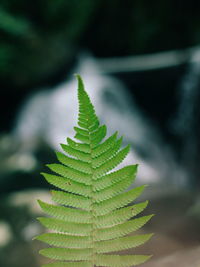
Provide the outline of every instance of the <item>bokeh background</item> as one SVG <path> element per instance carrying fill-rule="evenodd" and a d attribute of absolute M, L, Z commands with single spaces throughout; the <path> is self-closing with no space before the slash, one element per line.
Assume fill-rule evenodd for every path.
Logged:
<path fill-rule="evenodd" d="M 65 0 L 50 1 L 0 0 L 0 90 L 1 96 L 0 115 L 0 267 L 38 267 L 47 260 L 39 256 L 38 251 L 43 245 L 31 238 L 44 231 L 35 218 L 42 213 L 35 199 L 49 200 L 48 185 L 40 175 L 40 171 L 47 171 L 45 164 L 57 161 L 53 152 L 60 149 L 58 143 L 64 143 L 67 136 L 73 136 L 73 130 L 77 117 L 76 83 L 73 73 L 81 73 L 101 121 L 108 125 L 108 134 L 118 130 L 120 135 L 124 135 L 124 144 L 131 143 L 132 150 L 125 163 L 140 163 L 136 184 L 148 183 L 150 185 L 143 195 L 141 199 L 149 199 L 151 204 L 144 214 L 156 213 L 155 217 L 141 232 L 155 232 L 155 236 L 144 246 L 135 251 L 155 255 L 151 261 L 143 265 L 147 267 L 167 266 L 196 267 L 200 266 L 200 199 L 199 195 L 200 183 L 200 143 L 199 139 L 200 127 L 200 2 L 192 0 L 173 1 L 115 0 L 75 0 L 71 1 Z"/>

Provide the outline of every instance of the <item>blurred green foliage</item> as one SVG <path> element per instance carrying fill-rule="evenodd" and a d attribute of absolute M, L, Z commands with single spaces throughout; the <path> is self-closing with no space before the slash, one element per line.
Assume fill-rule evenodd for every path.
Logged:
<path fill-rule="evenodd" d="M 123 1 L 119 0 L 48 0 L 39 1 L 11 0 L 1 0 L 0 7 L 0 79 L 2 88 L 11 88 L 15 90 L 25 88 L 34 88 L 43 85 L 55 76 L 61 71 L 67 72 L 81 48 L 85 48 L 91 51 L 97 56 L 121 56 L 133 54 L 149 53 L 159 51 L 173 49 L 179 49 L 198 44 L 200 41 L 200 25 L 199 14 L 200 2 L 191 0 L 176 1 L 170 0 L 148 2 L 144 0 L 127 0 Z"/>
<path fill-rule="evenodd" d="M 198 44 L 200 41 L 200 20 L 199 18 L 200 2 L 192 0 L 191 1 L 185 0 L 180 1 L 168 0 L 159 1 L 159 0 L 152 1 L 140 0 L 127 0 L 123 1 L 119 0 L 111 0 L 109 1 L 103 0 L 101 6 L 90 31 L 93 34 L 88 36 L 88 42 L 98 56 L 121 56 L 135 54 L 153 53 L 159 51 L 163 51 L 173 49 L 180 49 Z"/>
<path fill-rule="evenodd" d="M 72 59 L 76 52 L 77 44 L 95 9 L 99 1 L 87 0 L 81 1 L 75 0 L 71 1 L 67 0 L 33 1 L 31 2 L 23 0 L 2 0 L 0 6 L 0 78 L 1 82 L 4 86 L 8 85 L 15 88 L 33 85 L 37 85 L 37 82 L 46 79 L 60 70 L 60 68 L 71 62 Z"/>

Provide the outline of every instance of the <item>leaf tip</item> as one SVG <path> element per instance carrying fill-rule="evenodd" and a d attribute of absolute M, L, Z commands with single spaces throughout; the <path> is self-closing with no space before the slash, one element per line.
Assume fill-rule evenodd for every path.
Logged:
<path fill-rule="evenodd" d="M 84 86 L 82 78 L 80 75 L 81 74 L 74 74 L 74 75 L 76 78 L 78 82 L 78 91 L 83 90 L 84 90 Z"/>

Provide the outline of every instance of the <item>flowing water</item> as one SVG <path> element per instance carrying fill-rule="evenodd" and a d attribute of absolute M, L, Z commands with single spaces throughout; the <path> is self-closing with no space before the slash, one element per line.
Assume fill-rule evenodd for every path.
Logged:
<path fill-rule="evenodd" d="M 102 123 L 105 123 L 108 127 L 108 133 L 111 134 L 117 130 L 119 134 L 124 136 L 124 144 L 130 143 L 132 146 L 132 151 L 124 163 L 140 163 L 139 176 L 138 180 L 142 183 L 146 182 L 151 183 L 163 183 L 176 186 L 185 185 L 185 178 L 182 170 L 177 164 L 169 145 L 164 143 L 160 133 L 151 120 L 144 115 L 142 110 L 136 104 L 133 98 L 129 95 L 128 91 L 120 81 L 110 76 L 101 74 L 99 70 L 97 62 L 91 57 L 83 57 L 74 72 L 80 73 L 84 80 L 86 89 L 90 96 Z M 60 150 L 59 143 L 64 143 L 67 136 L 74 136 L 73 126 L 76 125 L 78 108 L 77 95 L 77 83 L 73 75 L 68 81 L 50 90 L 43 90 L 31 96 L 23 106 L 17 118 L 16 125 L 13 134 L 22 143 L 22 153 L 31 153 L 36 150 L 41 140 L 49 145 L 53 149 Z"/>

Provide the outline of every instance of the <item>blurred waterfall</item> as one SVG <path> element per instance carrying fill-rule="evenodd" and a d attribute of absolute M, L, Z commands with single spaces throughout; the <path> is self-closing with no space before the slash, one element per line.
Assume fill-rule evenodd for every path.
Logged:
<path fill-rule="evenodd" d="M 199 163 L 200 159 L 200 95 L 200 50 L 196 50 L 191 55 L 185 75 L 181 79 L 178 90 L 179 102 L 179 107 L 176 115 L 173 121 L 173 132 L 177 135 L 179 139 L 181 144 L 180 157 L 181 163 L 191 180 L 190 181 L 191 184 L 195 185 L 200 183 L 199 179 L 200 173 Z"/>
<path fill-rule="evenodd" d="M 97 63 L 93 58 L 87 56 L 81 58 L 78 66 L 74 71 L 82 75 L 86 89 L 90 96 L 102 123 L 108 125 L 108 135 L 118 130 L 119 134 L 124 136 L 124 144 L 129 143 L 132 145 L 132 151 L 125 161 L 125 164 L 140 163 L 138 179 L 141 184 L 145 182 L 149 183 L 153 182 L 178 186 L 186 184 L 184 174 L 177 164 L 169 145 L 163 142 L 161 134 L 151 120 L 147 118 L 129 95 L 128 91 L 120 81 L 110 76 L 102 74 Z M 67 136 L 73 137 L 74 133 L 73 128 L 76 124 L 78 108 L 76 84 L 75 77 L 51 90 L 43 90 L 31 96 L 25 103 L 17 117 L 16 126 L 13 131 L 13 135 L 21 142 L 21 152 L 29 154 L 36 150 L 40 144 L 40 141 L 47 143 L 53 149 L 60 149 L 59 144 L 64 143 Z"/>

